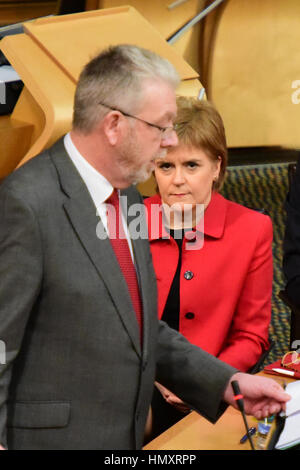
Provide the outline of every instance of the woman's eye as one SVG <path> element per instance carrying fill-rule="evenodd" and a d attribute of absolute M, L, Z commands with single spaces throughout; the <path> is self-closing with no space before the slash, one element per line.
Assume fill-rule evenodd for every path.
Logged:
<path fill-rule="evenodd" d="M 165 162 L 165 163 L 158 164 L 159 169 L 165 170 L 169 170 L 171 167 L 171 165 L 170 164 Z"/>
<path fill-rule="evenodd" d="M 192 169 L 197 167 L 198 166 L 197 163 L 193 162 L 187 162 L 187 167 Z"/>

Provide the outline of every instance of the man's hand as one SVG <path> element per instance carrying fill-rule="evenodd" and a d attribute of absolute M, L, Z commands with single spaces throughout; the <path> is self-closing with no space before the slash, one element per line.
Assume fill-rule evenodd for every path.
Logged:
<path fill-rule="evenodd" d="M 235 380 L 238 381 L 241 393 L 244 397 L 244 403 L 245 413 L 253 416 L 259 419 L 278 413 L 282 410 L 285 410 L 285 403 L 291 398 L 276 381 L 263 377 L 242 373 L 236 373 L 231 378 L 224 392 L 224 401 L 236 408 L 237 408 L 232 389 L 231 382 Z"/>

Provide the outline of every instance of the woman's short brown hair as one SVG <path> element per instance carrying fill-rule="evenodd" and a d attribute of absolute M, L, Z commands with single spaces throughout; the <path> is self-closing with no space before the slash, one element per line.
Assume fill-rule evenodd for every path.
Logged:
<path fill-rule="evenodd" d="M 224 125 L 221 116 L 214 106 L 208 101 L 199 100 L 195 98 L 182 96 L 177 98 L 177 107 L 178 105 L 177 117 L 175 121 L 177 134 L 179 139 L 179 143 L 189 147 L 199 148 L 203 150 L 211 160 L 217 161 L 219 156 L 222 158 L 219 179 L 214 184 L 213 189 L 216 191 L 220 189 L 224 180 L 228 157 L 226 139 Z"/>

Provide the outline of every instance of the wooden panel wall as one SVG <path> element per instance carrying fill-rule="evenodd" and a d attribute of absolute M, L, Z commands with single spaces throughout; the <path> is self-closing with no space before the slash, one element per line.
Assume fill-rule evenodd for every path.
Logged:
<path fill-rule="evenodd" d="M 58 10 L 60 2 L 58 1 L 42 1 L 0 0 L 0 26 L 3 26 L 16 23 L 22 22 L 31 19 L 52 14 L 56 14 Z"/>
<path fill-rule="evenodd" d="M 92 10 L 100 8 L 108 8 L 129 5 L 133 7 L 140 13 L 159 31 L 162 36 L 166 39 L 177 31 L 181 27 L 199 13 L 205 6 L 206 0 L 190 0 L 173 9 L 168 9 L 168 6 L 173 3 L 173 0 L 86 0 L 86 10 Z M 200 43 L 202 31 L 202 21 L 184 34 L 178 41 L 173 44 L 174 49 L 199 73 L 200 67 Z"/>

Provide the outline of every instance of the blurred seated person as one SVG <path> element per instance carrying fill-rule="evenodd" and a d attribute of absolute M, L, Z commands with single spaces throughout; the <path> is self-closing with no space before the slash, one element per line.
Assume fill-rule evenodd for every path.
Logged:
<path fill-rule="evenodd" d="M 223 122 L 217 110 L 208 102 L 180 96 L 178 100 L 178 113 L 176 121 L 176 130 L 179 140 L 178 146 L 170 149 L 165 157 L 156 160 L 155 175 L 159 194 L 145 200 L 148 216 L 149 238 L 158 289 L 158 314 L 169 326 L 179 331 L 192 343 L 242 371 L 249 371 L 268 347 L 268 329 L 271 318 L 271 301 L 273 272 L 272 249 L 272 224 L 269 217 L 224 198 L 218 192 L 223 183 L 227 162 L 227 149 Z M 160 384 L 156 384 L 153 401 L 153 419 L 155 436 L 183 417 L 182 412 L 188 411 L 188 407 L 177 397 Z M 163 406 L 166 402 L 176 407 L 166 405 L 165 414 L 169 415 L 162 427 L 156 425 L 157 415 L 160 422 L 164 421 Z"/>
<path fill-rule="evenodd" d="M 283 269 L 287 280 L 286 291 L 290 301 L 297 307 L 300 308 L 300 165 L 298 160 L 295 174 L 293 175 L 286 203 L 287 220 L 284 244 Z"/>

